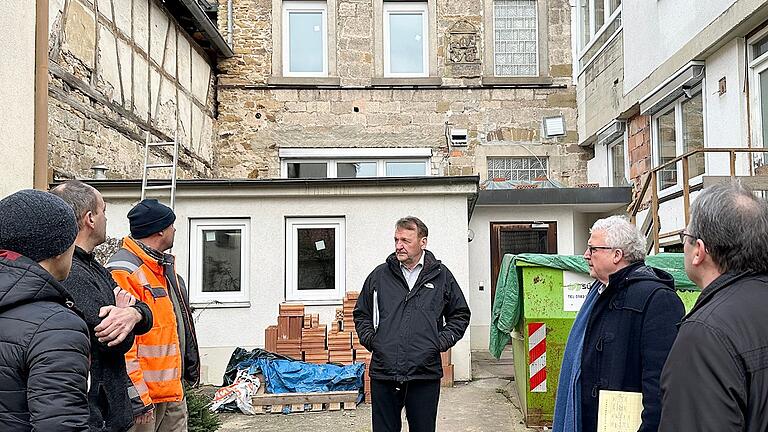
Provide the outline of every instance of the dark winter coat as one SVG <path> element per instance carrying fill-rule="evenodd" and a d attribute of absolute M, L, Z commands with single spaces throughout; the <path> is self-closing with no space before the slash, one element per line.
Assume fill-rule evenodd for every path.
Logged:
<path fill-rule="evenodd" d="M 661 377 L 663 411 L 659 430 L 667 432 L 768 432 L 768 275 L 725 273 L 705 288 L 690 313 L 684 318 Z"/>
<path fill-rule="evenodd" d="M 674 290 L 674 282 L 672 276 L 665 272 L 645 265 L 641 262 L 630 265 L 610 275 L 608 285 L 603 293 L 597 298 L 588 322 L 584 340 L 581 367 L 581 406 L 582 432 L 592 432 L 597 430 L 598 397 L 600 390 L 642 392 L 643 406 L 641 432 L 651 432 L 657 430 L 661 413 L 661 401 L 659 378 L 665 361 L 677 333 L 677 326 L 684 314 L 684 306 Z"/>
<path fill-rule="evenodd" d="M 86 396 L 89 346 L 88 331 L 82 319 L 65 305 L 68 301 L 59 282 L 36 262 L 10 251 L 0 251 L 0 432 L 37 431 L 88 431 L 88 405 Z"/>
<path fill-rule="evenodd" d="M 114 289 L 116 285 L 109 272 L 95 260 L 94 255 L 76 246 L 71 273 L 62 284 L 85 320 L 91 335 L 91 348 L 90 386 L 88 396 L 90 411 L 90 431 L 127 431 L 133 423 L 134 416 L 127 390 L 131 383 L 127 373 L 124 354 L 130 349 L 134 341 L 134 334 L 144 334 L 152 328 L 152 312 L 146 304 L 139 302 L 134 306 L 144 317 L 134 328 L 134 332 L 118 345 L 110 347 L 96 339 L 94 328 L 100 324 L 103 318 L 99 318 L 99 311 L 103 306 L 115 305 Z"/>
<path fill-rule="evenodd" d="M 438 379 L 442 377 L 442 366 L 440 353 L 446 351 L 462 338 L 470 320 L 470 310 L 459 286 L 450 271 L 429 251 L 425 251 L 424 265 L 414 286 L 410 292 L 395 254 L 391 255 L 369 275 L 363 286 L 353 313 L 356 328 L 361 344 L 372 352 L 370 378 L 402 382 L 419 379 Z M 377 293 L 379 317 L 378 330 L 373 328 L 373 292 Z"/>

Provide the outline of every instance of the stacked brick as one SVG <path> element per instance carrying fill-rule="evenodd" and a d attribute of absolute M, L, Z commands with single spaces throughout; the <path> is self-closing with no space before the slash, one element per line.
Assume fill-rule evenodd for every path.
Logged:
<path fill-rule="evenodd" d="M 301 349 L 303 353 L 305 362 L 317 364 L 326 364 L 329 360 L 329 352 L 327 348 L 327 338 L 326 340 L 327 329 L 327 325 L 319 326 L 319 314 L 304 315 L 304 327 L 302 330 L 301 345 Z"/>
<path fill-rule="evenodd" d="M 359 292 L 349 292 L 344 298 L 342 308 L 337 309 L 331 326 L 319 325 L 319 314 L 305 314 L 303 304 L 280 304 L 277 326 L 269 326 L 265 331 L 265 350 L 270 351 L 315 364 L 336 363 L 347 365 L 354 363 L 365 363 L 364 384 L 365 401 L 370 403 L 370 378 L 368 374 L 372 354 L 362 346 L 354 327 L 353 312 Z M 441 385 L 451 387 L 454 379 L 454 367 L 451 363 L 450 351 L 442 353 L 443 375 Z"/>
<path fill-rule="evenodd" d="M 352 332 L 343 330 L 339 331 L 333 331 L 328 333 L 328 340 L 329 358 L 330 362 L 348 365 L 354 363 L 354 352 L 352 348 Z"/>
<path fill-rule="evenodd" d="M 280 304 L 279 311 L 277 329 L 277 340 L 275 346 L 275 352 L 291 357 L 298 360 L 302 360 L 302 332 L 304 321 L 304 306 L 300 304 Z"/>
<path fill-rule="evenodd" d="M 365 363 L 364 384 L 364 394 L 366 403 L 370 403 L 371 399 L 370 381 L 369 370 L 371 359 L 371 353 L 361 345 L 357 334 L 354 330 L 352 333 L 352 346 L 354 351 L 355 357 L 354 361 L 358 363 Z"/>
<path fill-rule="evenodd" d="M 441 387 L 453 387 L 454 381 L 454 366 L 451 362 L 451 351 L 450 349 L 446 352 L 441 353 L 443 376 L 441 380 Z"/>

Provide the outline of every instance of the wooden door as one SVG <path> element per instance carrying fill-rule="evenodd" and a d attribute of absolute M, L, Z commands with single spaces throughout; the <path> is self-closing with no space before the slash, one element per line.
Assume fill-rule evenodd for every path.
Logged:
<path fill-rule="evenodd" d="M 557 231 L 556 222 L 491 222 L 490 226 L 491 234 L 491 266 L 492 270 L 491 289 L 491 308 L 495 298 L 496 286 L 502 259 L 505 254 L 538 253 L 544 253 L 557 254 Z"/>

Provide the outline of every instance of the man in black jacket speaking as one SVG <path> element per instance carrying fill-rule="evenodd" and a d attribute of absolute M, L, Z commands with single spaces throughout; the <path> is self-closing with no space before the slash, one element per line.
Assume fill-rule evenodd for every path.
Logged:
<path fill-rule="evenodd" d="M 153 318 L 151 311 L 145 303 L 139 302 L 128 293 L 118 288 L 110 273 L 94 258 L 93 249 L 106 240 L 106 205 L 101 195 L 95 188 L 76 180 L 69 180 L 50 191 L 61 198 L 73 208 L 79 227 L 71 274 L 62 284 L 74 302 L 75 307 L 81 311 L 91 334 L 90 386 L 88 393 L 90 416 L 89 424 L 91 432 L 122 432 L 128 430 L 135 421 L 128 392 L 132 385 L 126 370 L 124 355 L 133 346 L 135 334 L 144 334 L 152 328 Z"/>
<path fill-rule="evenodd" d="M 442 367 L 440 353 L 448 350 L 462 338 L 470 320 L 470 311 L 462 292 L 451 272 L 426 249 L 428 232 L 426 225 L 416 217 L 409 216 L 398 220 L 395 227 L 395 251 L 367 277 L 354 310 L 355 327 L 361 342 L 372 354 L 369 375 L 371 379 L 372 421 L 374 432 L 401 431 L 401 413 L 404 406 L 410 432 L 430 432 L 435 430 Z"/>

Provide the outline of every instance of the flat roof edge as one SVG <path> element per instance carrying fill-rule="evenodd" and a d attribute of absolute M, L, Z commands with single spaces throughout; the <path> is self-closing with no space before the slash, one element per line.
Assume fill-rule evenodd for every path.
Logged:
<path fill-rule="evenodd" d="M 510 189 L 480 190 L 477 205 L 536 205 L 581 204 L 627 204 L 631 202 L 632 192 L 632 187 L 602 187 L 598 188 L 558 188 L 536 189 Z"/>

